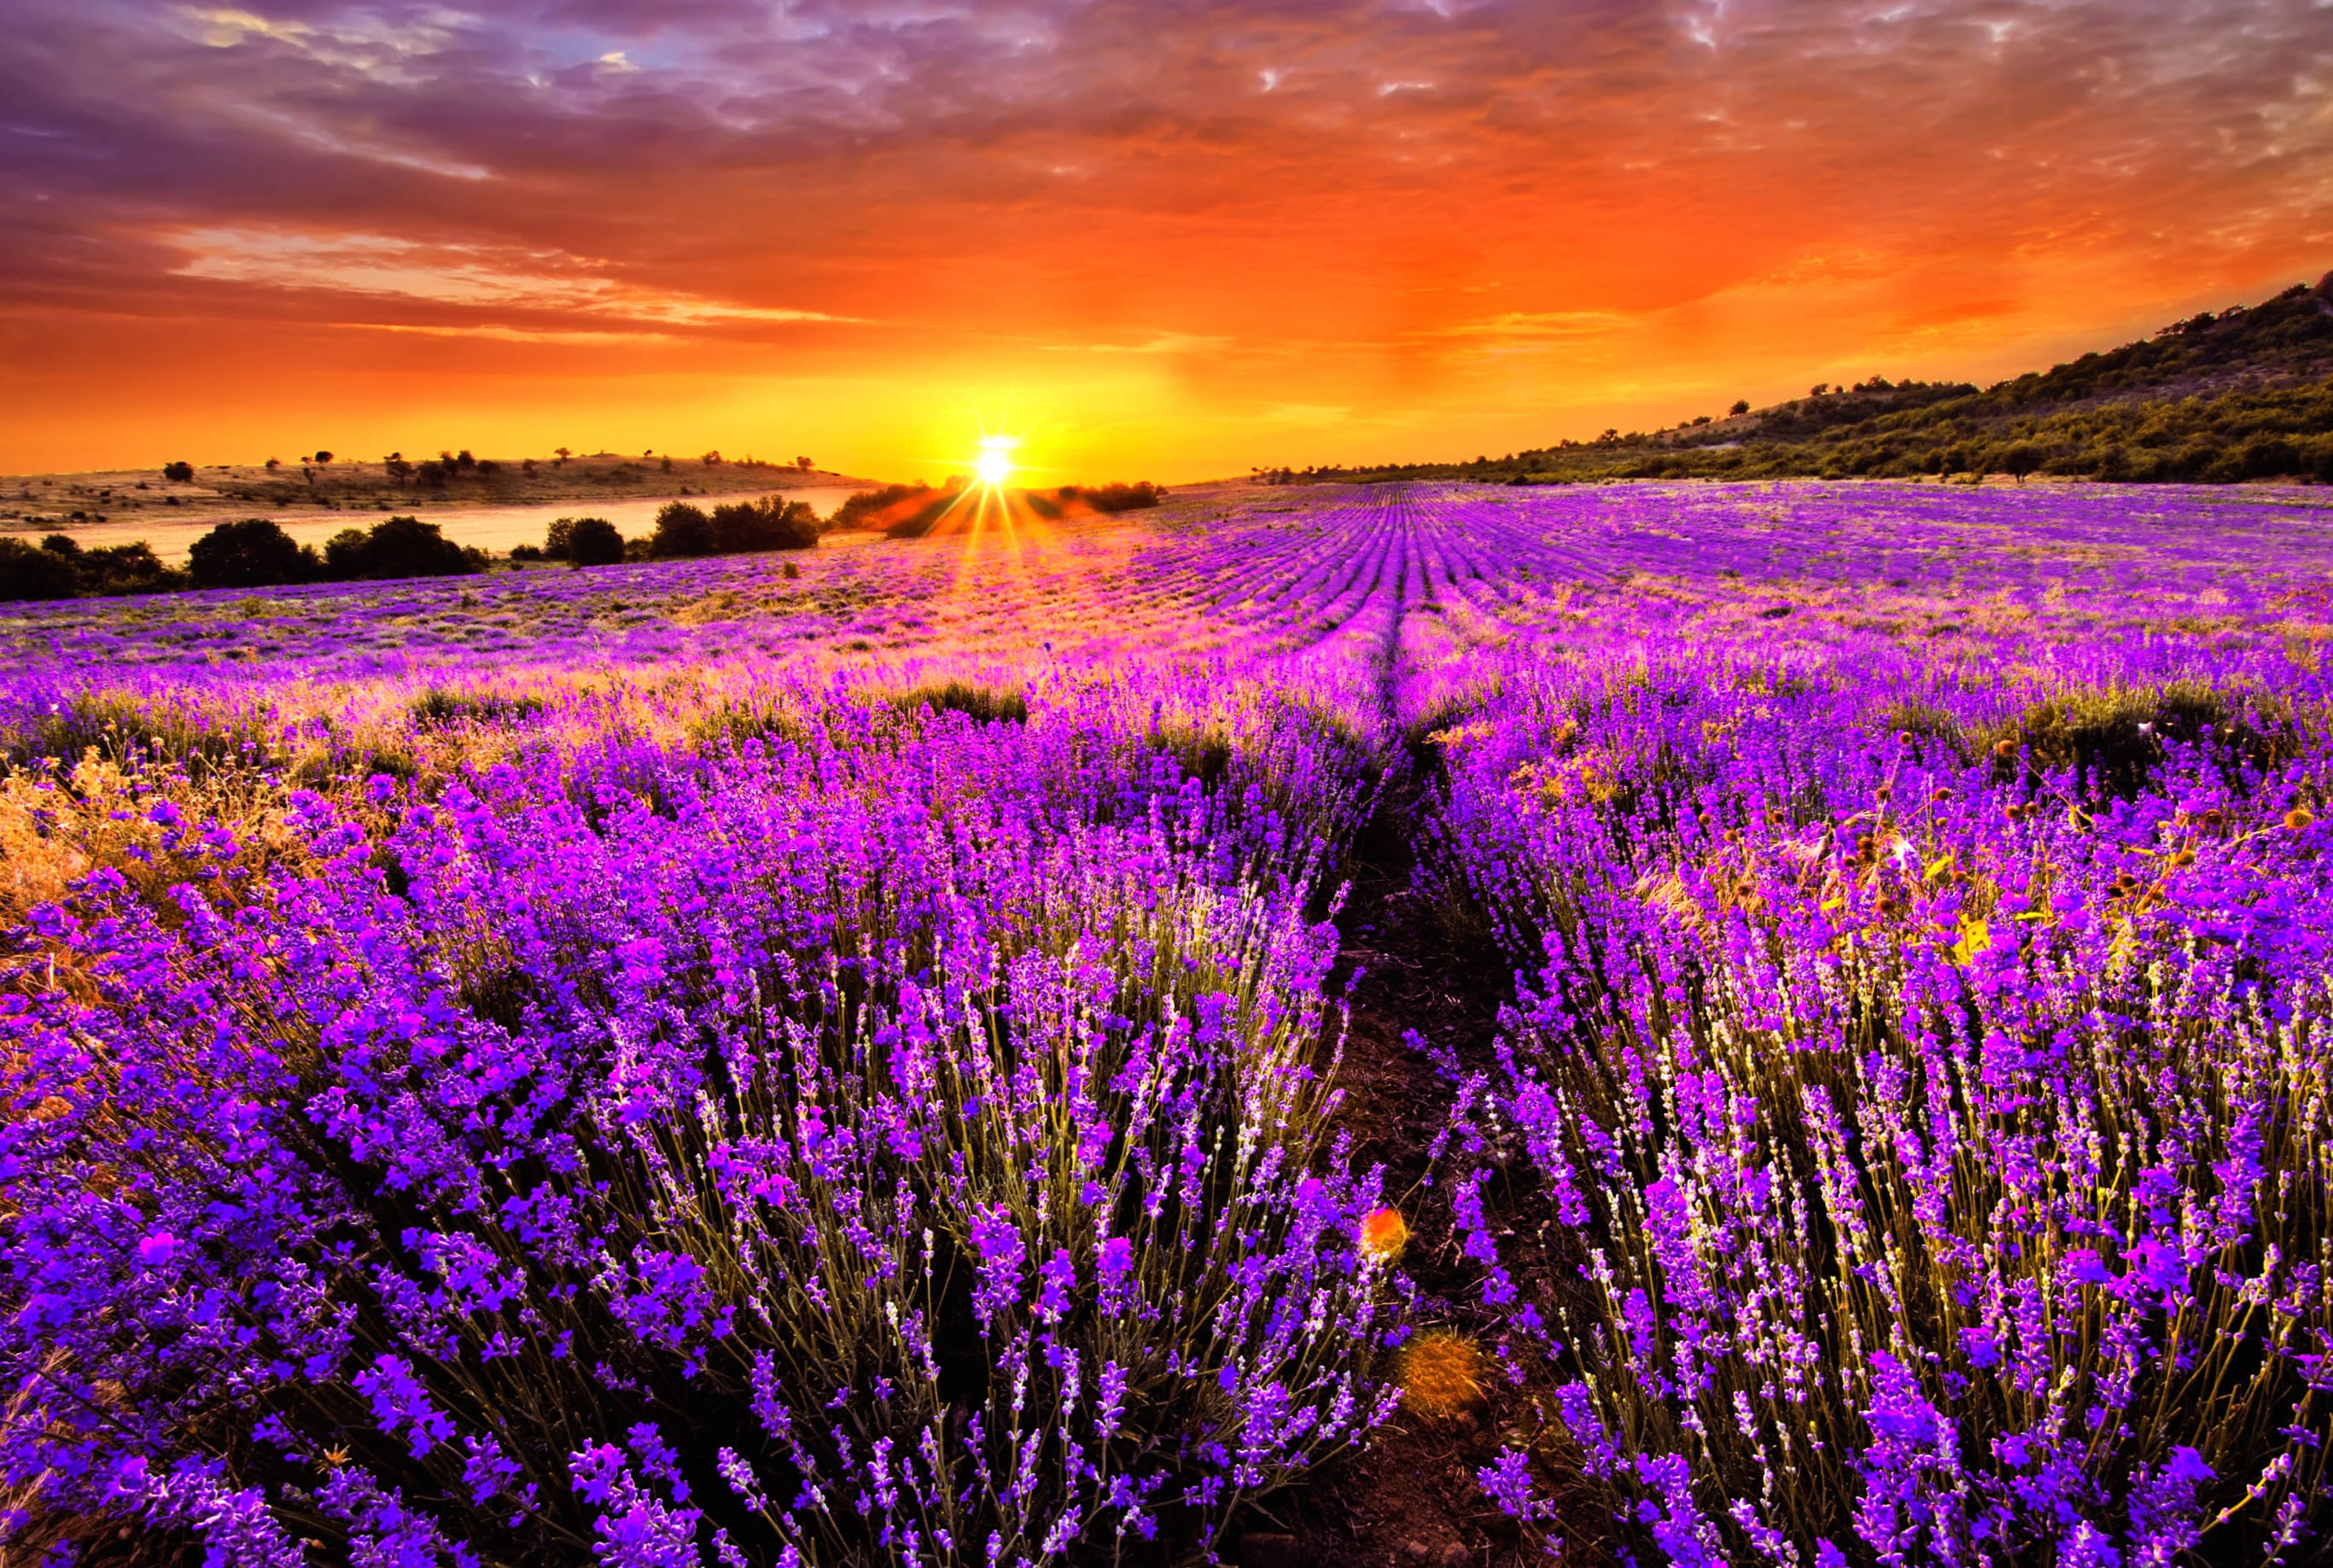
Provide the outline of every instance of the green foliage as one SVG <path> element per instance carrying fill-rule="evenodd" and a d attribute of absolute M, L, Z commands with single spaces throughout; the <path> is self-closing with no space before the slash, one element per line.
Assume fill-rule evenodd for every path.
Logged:
<path fill-rule="evenodd" d="M 806 503 L 768 495 L 754 501 L 717 505 L 709 515 L 715 553 L 737 553 L 814 548 L 819 536 L 819 524 L 814 510 Z"/>
<path fill-rule="evenodd" d="M 900 484 L 853 494 L 827 520 L 828 529 L 852 527 L 886 528 L 923 506 L 932 497 L 942 494 L 926 486 Z"/>
<path fill-rule="evenodd" d="M 1156 506 L 1168 496 L 1166 489 L 1145 480 L 1131 485 L 1118 483 L 1101 486 L 1082 487 L 1072 486 L 1063 486 L 1059 493 L 1062 500 L 1080 500 L 1095 511 L 1111 514 Z"/>
<path fill-rule="evenodd" d="M 284 585 L 315 581 L 323 574 L 323 566 L 313 549 L 298 544 L 272 519 L 250 518 L 220 524 L 193 543 L 188 553 L 193 583 L 202 588 L 250 588 Z"/>
<path fill-rule="evenodd" d="M 438 727 L 465 724 L 500 726 L 523 721 L 542 713 L 548 705 L 542 697 L 532 695 L 508 695 L 483 692 L 459 692 L 434 687 L 410 704 L 416 725 Z"/>
<path fill-rule="evenodd" d="M 328 542 L 325 553 L 325 575 L 337 580 L 374 579 L 461 575 L 485 570 L 484 553 L 445 539 L 438 525 L 407 515 L 385 519 L 368 531 L 345 529 Z"/>
<path fill-rule="evenodd" d="M 893 698 L 893 706 L 904 714 L 912 715 L 927 710 L 934 714 L 962 713 L 980 723 L 1025 723 L 1029 715 L 1026 698 L 1021 691 L 992 688 L 955 678 L 916 687 Z"/>
<path fill-rule="evenodd" d="M 65 599 L 76 596 L 79 590 L 78 575 L 72 562 L 55 552 L 35 547 L 18 538 L 0 537 L 0 601 L 29 601 Z"/>
<path fill-rule="evenodd" d="M 926 491 L 921 493 L 925 499 L 885 527 L 887 537 L 907 539 L 921 538 L 929 534 L 946 514 L 958 504 L 961 493 L 954 491 Z"/>
<path fill-rule="evenodd" d="M 693 558 L 715 553 L 715 535 L 710 518 L 703 509 L 686 502 L 675 501 L 661 508 L 656 517 L 654 532 L 648 543 L 648 553 L 655 559 Z"/>
<path fill-rule="evenodd" d="M 565 560 L 580 567 L 619 563 L 626 558 L 627 542 L 611 522 L 600 517 L 560 517 L 550 525 L 541 554 L 548 559 Z"/>

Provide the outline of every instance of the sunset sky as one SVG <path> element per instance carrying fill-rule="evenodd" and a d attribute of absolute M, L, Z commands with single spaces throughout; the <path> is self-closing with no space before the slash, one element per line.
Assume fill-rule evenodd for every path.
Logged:
<path fill-rule="evenodd" d="M 721 448 L 899 478 L 968 462 L 983 428 L 1027 432 L 1024 460 L 1065 478 L 1189 480 L 1264 464 L 1473 457 L 1764 401 L 1876 373 L 1991 380 L 2318 276 L 2333 265 L 2333 14 L 2326 0 L 1991 0 L 1262 4 L 563 0 L 485 5 L 10 0 L 0 74 L 0 471 L 388 451 Z"/>

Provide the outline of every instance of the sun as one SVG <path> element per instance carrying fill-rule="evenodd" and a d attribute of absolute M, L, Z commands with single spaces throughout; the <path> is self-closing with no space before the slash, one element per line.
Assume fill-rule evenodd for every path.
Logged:
<path fill-rule="evenodd" d="M 974 467 L 976 476 L 982 484 L 992 488 L 1001 487 L 1014 468 L 1009 453 L 1018 445 L 1018 438 L 1007 436 L 983 438 L 981 444 L 983 451 Z"/>

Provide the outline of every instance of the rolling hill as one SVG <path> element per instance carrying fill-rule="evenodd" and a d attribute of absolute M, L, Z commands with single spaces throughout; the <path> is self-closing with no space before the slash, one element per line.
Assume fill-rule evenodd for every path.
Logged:
<path fill-rule="evenodd" d="M 2333 274 L 2313 287 L 2299 284 L 2257 305 L 2197 314 L 2142 340 L 1981 389 L 1970 383 L 1872 380 L 1847 388 L 1819 387 L 1807 398 L 1647 433 L 1618 433 L 1469 462 L 1262 471 L 1265 483 L 1301 483 L 1310 479 L 1455 477 L 1531 485 L 1630 478 L 1894 477 L 2034 474 L 2128 482 L 2231 482 L 2291 478 L 2333 483 Z"/>

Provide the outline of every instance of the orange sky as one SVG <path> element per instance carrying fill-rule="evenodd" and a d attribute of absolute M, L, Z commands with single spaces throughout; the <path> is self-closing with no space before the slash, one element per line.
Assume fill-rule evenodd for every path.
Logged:
<path fill-rule="evenodd" d="M 1872 374 L 1992 379 L 2319 275 L 2333 263 L 2333 11 L 2307 0 L 1476 4 L 564 0 L 478 7 L 303 0 L 247 7 L 16 0 L 0 91 L 0 471 L 468 447 L 750 451 L 889 478 L 965 465 L 983 426 L 1027 431 L 1022 458 L 1065 479 L 1195 478 L 1272 464 L 1469 457 L 1761 402 Z"/>

